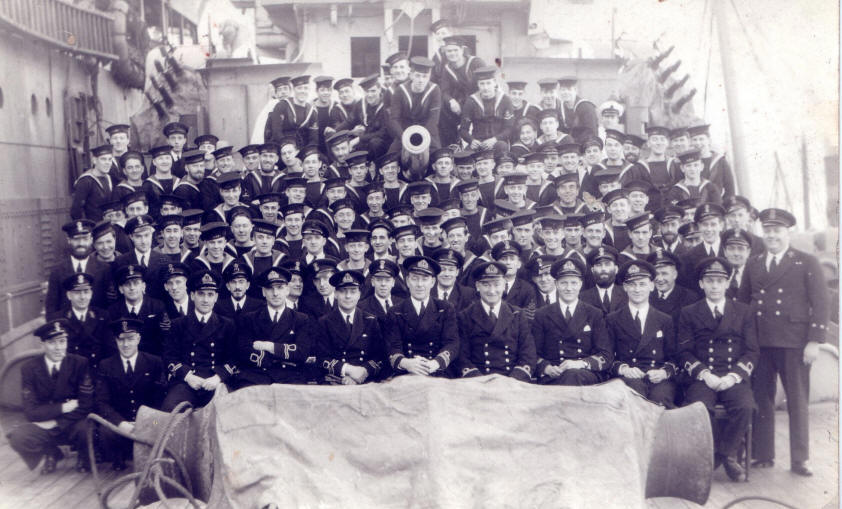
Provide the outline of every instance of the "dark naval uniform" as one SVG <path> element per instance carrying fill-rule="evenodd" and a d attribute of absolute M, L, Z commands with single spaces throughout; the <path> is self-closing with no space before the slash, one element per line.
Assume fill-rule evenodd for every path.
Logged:
<path fill-rule="evenodd" d="M 96 177 L 88 171 L 79 177 L 74 184 L 73 199 L 70 211 L 70 215 L 72 219 L 89 219 L 96 222 L 102 221 L 102 212 L 101 207 L 112 199 L 112 194 L 114 186 L 109 176 Z"/>
<path fill-rule="evenodd" d="M 620 285 L 614 284 L 608 292 L 607 301 L 600 296 L 600 289 L 596 286 L 590 288 L 586 290 L 582 290 L 580 294 L 580 299 L 584 302 L 600 309 L 606 315 L 624 307 L 628 301 L 627 295 Z"/>
<path fill-rule="evenodd" d="M 464 102 L 459 133 L 462 140 L 469 144 L 474 140 L 481 141 L 495 137 L 499 144 L 495 149 L 498 154 L 505 150 L 510 136 L 514 121 L 511 100 L 507 95 L 498 91 L 495 96 L 489 99 L 480 98 L 479 93 L 471 94 Z"/>
<path fill-rule="evenodd" d="M 94 372 L 100 360 L 105 358 L 114 349 L 109 345 L 104 344 L 108 337 L 107 330 L 106 312 L 99 308 L 88 307 L 81 322 L 69 305 L 68 306 L 56 315 L 67 320 L 68 338 L 68 347 L 67 352 L 82 356 L 88 360 L 90 369 Z"/>
<path fill-rule="evenodd" d="M 144 296 L 139 306 L 131 306 L 123 299 L 111 305 L 107 310 L 108 320 L 112 321 L 126 317 L 139 319 L 144 323 L 141 333 L 140 350 L 158 356 L 163 350 L 162 343 L 164 330 L 169 324 L 169 316 L 165 317 L 167 307 L 159 300 Z"/>
<path fill-rule="evenodd" d="M 63 308 L 70 305 L 66 297 L 62 282 L 78 271 L 73 267 L 80 262 L 71 256 L 63 256 L 61 260 L 52 268 L 48 277 L 47 291 L 45 297 L 45 309 L 48 316 L 58 312 Z M 84 272 L 93 276 L 91 306 L 103 307 L 107 305 L 107 288 L 111 280 L 110 267 L 107 263 L 98 260 L 93 252 L 87 259 Z"/>
<path fill-rule="evenodd" d="M 580 300 L 576 304 L 569 320 L 565 318 L 561 308 L 567 305 L 560 301 L 543 307 L 536 312 L 532 327 L 532 332 L 536 346 L 539 383 L 565 385 L 587 385 L 599 382 L 603 373 L 611 366 L 614 348 L 606 329 L 602 311 Z M 566 369 L 559 377 L 544 376 L 544 369 L 550 365 L 558 365 L 567 359 L 584 360 L 587 364 L 587 368 Z"/>
<path fill-rule="evenodd" d="M 772 262 L 769 253 L 751 258 L 746 265 L 747 278 L 739 290 L 741 295 L 750 295 L 752 310 L 755 316 L 760 347 L 760 357 L 753 381 L 754 393 L 758 408 L 754 424 L 754 457 L 761 462 L 774 460 L 774 406 L 777 374 L 780 374 L 787 397 L 790 431 L 789 435 L 791 462 L 805 462 L 809 456 L 808 412 L 809 394 L 809 366 L 803 363 L 804 347 L 809 342 L 824 342 L 827 329 L 828 311 L 827 288 L 819 262 L 814 256 L 790 247 Z M 761 212 L 762 222 L 776 222 L 780 216 L 788 216 L 790 226 L 794 225 L 795 219 L 784 211 L 772 209 Z"/>
<path fill-rule="evenodd" d="M 749 306 L 726 300 L 723 309 L 717 309 L 723 316 L 716 318 L 706 298 L 682 309 L 678 328 L 677 343 L 679 363 L 693 380 L 685 390 L 685 404 L 701 401 L 708 409 L 712 416 L 716 403 L 724 403 L 728 416 L 727 422 L 716 439 L 716 452 L 725 456 L 735 456 L 751 419 L 754 406 L 750 378 L 757 364 L 759 353 L 755 323 Z M 733 373 L 739 377 L 739 382 L 728 389 L 721 391 L 712 390 L 699 376 L 705 369 L 720 377 Z"/>
<path fill-rule="evenodd" d="M 199 377 L 207 378 L 217 374 L 224 383 L 234 372 L 232 364 L 234 343 L 236 339 L 236 330 L 232 321 L 212 312 L 207 323 L 200 323 L 196 312 L 173 320 L 171 329 L 164 342 L 164 354 L 163 359 L 169 373 L 170 386 L 162 406 L 163 411 L 170 411 L 182 401 L 190 401 L 194 407 L 203 406 L 209 402 L 213 395 L 212 391 L 192 389 L 183 378 L 191 371 Z"/>
<path fill-rule="evenodd" d="M 304 147 L 308 145 L 318 143 L 318 114 L 313 105 L 308 103 L 301 106 L 297 105 L 289 98 L 285 98 L 278 103 L 268 117 L 264 132 L 264 142 L 270 142 L 280 143 L 283 138 L 289 136 L 296 138 L 298 147 Z"/>
<path fill-rule="evenodd" d="M 449 367 L 459 354 L 459 335 L 455 308 L 448 302 L 430 297 L 421 316 L 417 315 L 412 299 L 408 298 L 390 309 L 384 323 L 384 333 L 390 364 L 396 376 L 407 372 L 397 366 L 403 358 L 420 356 L 439 363 L 441 369 L 432 376 L 447 376 Z"/>
<path fill-rule="evenodd" d="M 700 298 L 699 294 L 677 284 L 676 284 L 670 293 L 664 298 L 657 289 L 650 294 L 650 304 L 657 309 L 671 316 L 676 326 L 678 325 L 679 314 L 684 307 L 697 302 Z"/>
<path fill-rule="evenodd" d="M 611 370 L 614 375 L 621 379 L 634 390 L 653 402 L 670 408 L 674 405 L 675 393 L 675 385 L 672 379 L 678 371 L 673 361 L 675 350 L 675 330 L 672 317 L 650 306 L 642 334 L 632 315 L 628 304 L 609 314 L 606 318 L 607 329 L 615 345 L 615 357 Z M 647 378 L 635 379 L 619 376 L 619 368 L 624 365 L 640 368 L 644 372 L 655 369 L 665 369 L 669 378 L 654 385 Z"/>
<path fill-rule="evenodd" d="M 458 314 L 458 321 L 460 334 L 461 352 L 456 364 L 462 377 L 480 376 L 490 374 L 502 374 L 530 383 L 536 362 L 535 345 L 525 313 L 505 302 L 500 303 L 499 316 L 494 320 L 485 310 L 482 302 L 477 301 Z"/>
<path fill-rule="evenodd" d="M 389 111 L 390 115 L 389 134 L 394 140 L 388 151 L 397 151 L 400 147 L 403 131 L 411 125 L 422 125 L 430 134 L 430 150 L 441 147 L 438 127 L 440 112 L 442 105 L 442 94 L 440 88 L 435 83 L 429 83 L 423 92 L 417 93 L 411 91 L 411 86 L 407 83 L 397 87 L 392 97 Z"/>
<path fill-rule="evenodd" d="M 318 364 L 324 371 L 328 382 L 337 383 L 342 374 L 342 368 L 346 363 L 364 367 L 368 373 L 367 382 L 372 381 L 380 372 L 384 358 L 384 345 L 378 318 L 357 307 L 353 312 L 353 317 L 351 327 L 346 323 L 338 307 L 334 308 L 319 318 L 315 337 L 317 342 Z"/>
<path fill-rule="evenodd" d="M 308 366 L 314 366 L 316 361 L 315 348 L 307 316 L 286 306 L 277 321 L 273 321 L 268 306 L 264 305 L 255 311 L 241 315 L 237 321 L 237 337 L 236 364 L 239 370 L 235 383 L 238 387 L 253 385 L 277 383 L 307 383 L 309 374 Z M 253 349 L 253 341 L 271 341 L 274 345 L 274 353 Z"/>

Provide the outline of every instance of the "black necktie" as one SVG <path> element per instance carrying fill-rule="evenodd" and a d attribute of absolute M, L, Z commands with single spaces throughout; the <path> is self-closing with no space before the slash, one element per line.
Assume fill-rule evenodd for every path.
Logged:
<path fill-rule="evenodd" d="M 57 379 L 58 375 L 58 370 L 56 366 L 54 364 L 51 369 L 51 376 L 53 380 Z"/>
<path fill-rule="evenodd" d="M 138 316 L 137 311 L 136 313 L 136 308 L 137 307 L 133 306 L 130 309 L 130 311 L 129 315 L 134 318 L 137 318 Z"/>
<path fill-rule="evenodd" d="M 666 293 L 662 291 L 658 293 L 660 293 L 660 298 L 661 300 L 665 300 L 666 298 Z"/>
<path fill-rule="evenodd" d="M 422 317 L 425 311 L 425 307 L 423 302 L 422 301 L 420 308 L 419 315 L 417 316 Z"/>
<path fill-rule="evenodd" d="M 610 309 L 610 302 L 608 294 L 608 291 L 606 290 L 603 295 L 602 301 L 602 305 L 604 309 L 606 311 Z"/>
<path fill-rule="evenodd" d="M 569 322 L 570 321 L 572 317 L 569 306 L 566 306 L 564 316 L 565 316 L 565 320 Z"/>
<path fill-rule="evenodd" d="M 723 316 L 723 315 L 720 311 L 718 306 L 715 306 L 714 309 L 714 317 L 718 323 L 719 322 L 720 322 Z"/>
<path fill-rule="evenodd" d="M 141 255 L 139 262 L 142 267 L 147 268 L 146 260 L 146 256 L 145 255 Z"/>
<path fill-rule="evenodd" d="M 635 314 L 634 320 L 637 327 L 637 330 L 642 333 L 642 323 L 639 315 L 639 311 L 638 310 Z"/>
<path fill-rule="evenodd" d="M 133 375 L 133 371 L 131 363 L 129 360 L 126 360 L 126 375 L 127 377 L 131 377 Z"/>
<path fill-rule="evenodd" d="M 774 272 L 777 267 L 777 263 L 776 258 L 777 257 L 773 256 L 769 266 L 769 273 Z"/>
<path fill-rule="evenodd" d="M 78 273 L 83 273 L 81 261 L 76 263 L 76 268 L 75 272 Z"/>
<path fill-rule="evenodd" d="M 350 319 L 350 315 L 345 315 L 345 320 L 346 326 L 350 329 L 352 324 L 351 323 Z"/>
<path fill-rule="evenodd" d="M 490 315 L 491 323 L 494 324 L 496 324 L 497 318 L 497 316 L 492 309 L 489 313 Z"/>
<path fill-rule="evenodd" d="M 448 300 L 449 295 L 449 291 L 444 291 L 443 296 L 443 300 Z"/>

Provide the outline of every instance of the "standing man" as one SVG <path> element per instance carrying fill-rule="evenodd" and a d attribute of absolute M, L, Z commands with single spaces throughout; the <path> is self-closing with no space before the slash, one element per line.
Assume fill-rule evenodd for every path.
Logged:
<path fill-rule="evenodd" d="M 439 134 L 439 117 L 442 106 L 442 92 L 438 85 L 430 82 L 430 75 L 433 64 L 429 59 L 422 57 L 413 57 L 411 61 L 411 73 L 409 82 L 397 86 L 392 94 L 389 112 L 390 116 L 389 133 L 393 141 L 387 152 L 401 152 L 403 130 L 412 125 L 420 125 L 427 129 L 430 135 L 430 150 L 435 150 L 441 146 Z"/>
<path fill-rule="evenodd" d="M 411 256 L 404 261 L 403 266 L 410 297 L 388 311 L 384 324 L 384 334 L 389 362 L 395 375 L 410 374 L 428 376 L 449 377 L 449 367 L 459 354 L 459 336 L 455 308 L 448 302 L 431 296 L 431 291 L 436 283 L 436 277 L 441 271 L 439 264 L 427 256 Z"/>
<path fill-rule="evenodd" d="M 461 122 L 459 132 L 461 139 L 473 150 L 493 150 L 497 157 L 508 149 L 508 143 L 514 119 L 510 98 L 499 89 L 495 77 L 497 66 L 484 66 L 476 69 L 473 73 L 478 91 L 467 97 L 462 105 Z"/>
<path fill-rule="evenodd" d="M 717 185 L 722 192 L 722 196 L 726 198 L 734 195 L 736 191 L 733 171 L 723 154 L 718 154 L 711 149 L 711 141 L 708 123 L 703 125 L 692 126 L 687 129 L 693 145 L 700 152 L 702 161 L 704 168 L 701 174 L 702 178 L 706 179 Z"/>
<path fill-rule="evenodd" d="M 113 190 L 116 183 L 108 176 L 113 162 L 111 145 L 101 145 L 91 150 L 93 166 L 90 170 L 82 174 L 74 183 L 73 198 L 70 213 L 72 219 L 88 219 L 98 223 L 102 218 L 101 206 L 111 200 Z"/>
<path fill-rule="evenodd" d="M 130 126 L 126 124 L 113 124 L 104 130 L 108 135 L 108 141 L 112 148 L 112 163 L 108 173 L 113 183 L 119 182 L 122 178 L 119 162 L 122 155 L 128 151 L 130 139 Z"/>
<path fill-rule="evenodd" d="M 647 262 L 633 259 L 622 266 L 618 275 L 628 298 L 628 303 L 607 316 L 606 321 L 608 332 L 615 347 L 615 358 L 611 369 L 612 373 L 634 390 L 654 403 L 670 408 L 674 406 L 676 387 L 673 380 L 678 370 L 674 362 L 675 350 L 675 329 L 672 317 L 649 305 L 649 297 L 654 288 L 655 269 Z"/>
<path fill-rule="evenodd" d="M 579 300 L 579 295 L 586 272 L 585 265 L 575 259 L 562 259 L 552 264 L 551 273 L 556 282 L 558 302 L 543 307 L 536 312 L 532 327 L 538 358 L 538 369 L 539 383 L 561 385 L 590 385 L 601 381 L 601 374 L 611 366 L 614 347 L 607 332 L 602 311 Z"/>
<path fill-rule="evenodd" d="M 595 104 L 578 96 L 578 78 L 574 76 L 567 76 L 559 79 L 558 93 L 562 103 L 560 124 L 563 131 L 570 133 L 579 132 L 583 133 L 583 137 L 575 142 L 582 144 L 587 136 L 598 133 L 599 125 Z M 582 128 L 575 131 L 574 128 Z"/>
<path fill-rule="evenodd" d="M 500 262 L 484 262 L 476 267 L 471 274 L 481 298 L 457 315 L 459 329 L 460 351 L 457 366 L 461 377 L 473 377 L 491 374 L 501 374 L 531 384 L 537 358 L 535 345 L 525 313 L 502 300 L 505 287 L 504 276 L 508 268 Z"/>
<path fill-rule="evenodd" d="M 754 408 L 750 378 L 758 361 L 759 351 L 754 317 L 749 306 L 738 302 L 729 302 L 726 293 L 732 270 L 724 258 L 715 257 L 704 259 L 697 268 L 698 282 L 706 297 L 681 310 L 677 337 L 678 359 L 691 381 L 685 392 L 685 406 L 700 400 L 710 412 L 713 430 L 721 431 L 715 438 L 716 461 L 722 462 L 729 478 L 736 482 L 745 480 L 745 472 L 737 459 L 738 450 L 750 422 Z M 714 408 L 718 402 L 723 404 L 727 413 L 726 423 L 720 430 L 714 421 Z"/>
<path fill-rule="evenodd" d="M 791 469 L 796 475 L 811 476 L 812 472 L 807 462 L 809 458 L 809 366 L 818 358 L 819 344 L 825 342 L 828 314 L 828 296 L 823 270 L 814 256 L 790 247 L 790 230 L 797 223 L 792 213 L 771 207 L 760 213 L 766 254 L 751 258 L 746 267 L 747 279 L 740 289 L 740 295 L 750 295 L 752 308 L 755 313 L 760 347 L 760 357 L 753 383 L 758 409 L 754 422 L 753 467 L 766 468 L 774 466 L 775 414 L 774 408 L 777 378 L 779 374 L 787 397 Z"/>
<path fill-rule="evenodd" d="M 92 275 L 94 279 L 93 286 L 92 305 L 104 308 L 107 304 L 106 291 L 110 282 L 110 268 L 108 264 L 97 259 L 92 250 L 93 242 L 92 231 L 95 225 L 91 220 L 82 219 L 67 223 L 61 227 L 67 237 L 67 241 L 69 248 L 69 256 L 63 256 L 50 272 L 45 300 L 45 311 L 48 316 L 59 311 L 63 307 L 69 304 L 62 286 L 63 281 L 72 274 L 79 273 L 86 273 Z"/>
<path fill-rule="evenodd" d="M 58 319 L 49 321 L 35 330 L 33 334 L 39 337 L 44 348 L 44 355 L 33 358 L 26 362 L 21 369 L 22 406 L 26 422 L 12 429 L 8 436 L 9 445 L 21 456 L 31 471 L 39 464 L 42 456 L 46 457 L 40 473 L 47 474 L 55 472 L 57 462 L 64 456 L 57 446 L 67 443 L 74 445 L 79 452 L 76 467 L 77 472 L 90 472 L 86 443 L 87 416 L 93 406 L 93 385 L 86 358 L 67 353 L 68 332 L 66 320 Z"/>
<path fill-rule="evenodd" d="M 486 64 L 480 58 L 467 54 L 463 38 L 459 36 L 451 35 L 443 39 L 443 51 L 447 61 L 443 67 L 440 83 L 442 92 L 440 126 L 443 142 L 446 145 L 458 143 L 458 128 L 460 116 L 468 96 L 478 91 L 474 72 Z"/>

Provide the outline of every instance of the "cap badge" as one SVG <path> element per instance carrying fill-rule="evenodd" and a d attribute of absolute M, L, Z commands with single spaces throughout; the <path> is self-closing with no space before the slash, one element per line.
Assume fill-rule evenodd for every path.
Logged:
<path fill-rule="evenodd" d="M 343 284 L 347 283 L 351 283 L 352 284 L 356 282 L 351 274 L 347 274 L 343 277 L 342 282 Z"/>
<path fill-rule="evenodd" d="M 630 266 L 627 272 L 629 274 L 635 274 L 640 273 L 641 268 L 640 270 L 639 266 L 635 265 L 631 265 L 633 266 Z"/>
<path fill-rule="evenodd" d="M 55 322 L 54 323 L 54 332 L 57 333 L 61 333 L 62 331 L 61 324 L 57 321 Z"/>
<path fill-rule="evenodd" d="M 722 264 L 718 262 L 715 262 L 710 265 L 709 270 L 727 272 L 725 268 Z"/>
<path fill-rule="evenodd" d="M 124 320 L 120 322 L 122 323 L 121 324 L 122 332 L 129 332 L 128 321 Z"/>
<path fill-rule="evenodd" d="M 171 274 L 172 273 L 175 271 L 174 265 L 170 263 L 169 265 L 168 263 L 168 270 Z"/>
<path fill-rule="evenodd" d="M 215 284 L 215 282 L 213 278 L 210 274 L 211 273 L 206 273 L 202 278 L 202 283 L 205 284 Z"/>
<path fill-rule="evenodd" d="M 489 265 L 486 270 L 486 274 L 489 275 L 498 275 L 500 272 L 496 265 Z"/>
<path fill-rule="evenodd" d="M 77 228 L 79 231 L 83 231 L 84 227 L 82 222 L 80 221 L 78 221 L 77 224 Z"/>
<path fill-rule="evenodd" d="M 428 270 L 430 269 L 429 265 L 426 261 L 426 260 L 421 259 L 416 265 L 417 268 L 424 270 Z"/>
<path fill-rule="evenodd" d="M 271 280 L 280 278 L 280 276 L 276 271 L 272 271 L 268 274 L 267 279 Z"/>
<path fill-rule="evenodd" d="M 563 266 L 563 270 L 576 270 L 575 264 L 571 261 L 567 261 Z"/>
<path fill-rule="evenodd" d="M 85 284 L 85 282 L 86 282 L 84 277 L 82 274 L 78 274 L 77 277 L 77 284 Z"/>

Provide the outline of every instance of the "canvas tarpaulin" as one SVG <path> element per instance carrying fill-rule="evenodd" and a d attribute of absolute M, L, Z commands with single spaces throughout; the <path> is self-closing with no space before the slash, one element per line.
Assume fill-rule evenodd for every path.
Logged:
<path fill-rule="evenodd" d="M 403 375 L 387 383 L 358 386 L 315 386 L 277 385 L 253 387 L 215 398 L 210 405 L 190 416 L 190 432 L 171 441 L 190 458 L 194 490 L 210 507 L 254 508 L 273 503 L 280 507 L 420 507 L 644 507 L 646 477 L 657 424 L 665 410 L 643 399 L 618 380 L 595 387 L 551 387 L 525 384 L 503 376 L 448 380 Z M 167 414 L 143 408 L 138 424 L 161 423 Z"/>

